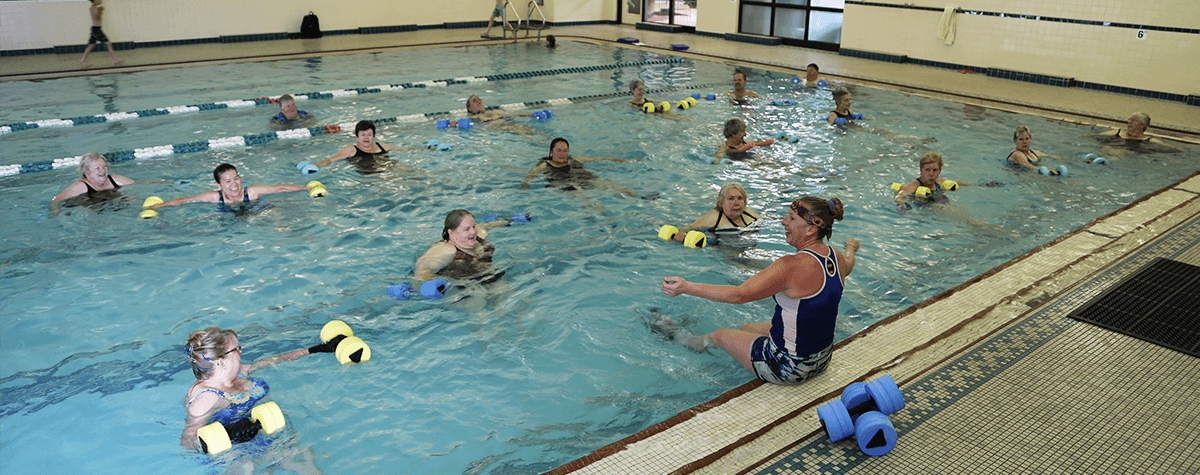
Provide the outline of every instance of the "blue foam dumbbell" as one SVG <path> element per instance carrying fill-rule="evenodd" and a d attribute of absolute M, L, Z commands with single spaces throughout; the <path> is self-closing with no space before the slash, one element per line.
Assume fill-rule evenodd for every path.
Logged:
<path fill-rule="evenodd" d="M 449 127 L 450 121 L 447 119 L 441 119 L 443 120 L 438 120 L 436 123 L 436 128 L 439 129 L 445 129 Z"/>
<path fill-rule="evenodd" d="M 472 122 L 470 118 L 460 118 L 457 122 L 457 126 L 459 129 L 470 130 L 472 127 Z"/>
<path fill-rule="evenodd" d="M 308 162 L 300 162 L 296 167 L 299 172 L 303 174 L 313 174 L 319 172 L 319 167 Z"/>
<path fill-rule="evenodd" d="M 861 451 L 868 455 L 877 456 L 885 454 L 894 448 L 897 438 L 894 427 L 887 415 L 894 414 L 905 407 L 903 396 L 891 376 L 886 375 L 867 383 L 852 383 L 845 388 L 840 398 L 818 407 L 818 416 L 831 442 L 836 442 L 854 434 Z"/>
<path fill-rule="evenodd" d="M 436 280 L 428 281 L 423 283 L 420 288 L 420 293 L 423 298 L 428 299 L 439 299 L 444 297 L 444 291 L 448 283 L 445 279 L 437 279 Z"/>

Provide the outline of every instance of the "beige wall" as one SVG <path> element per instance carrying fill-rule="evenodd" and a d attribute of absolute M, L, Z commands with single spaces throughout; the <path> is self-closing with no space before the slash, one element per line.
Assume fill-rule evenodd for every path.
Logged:
<path fill-rule="evenodd" d="M 450 3 L 425 0 L 360 0 L 346 1 L 294 0 L 106 0 L 103 24 L 106 34 L 115 42 L 133 41 L 140 42 L 207 38 L 228 35 L 298 32 L 302 17 L 311 10 L 318 15 L 322 30 L 341 30 L 362 27 L 404 25 L 436 25 L 449 22 L 486 21 L 494 6 L 494 0 L 454 0 Z M 90 22 L 87 1 L 0 1 L 0 50 L 34 49 L 86 43 Z M 547 0 L 541 8 L 548 21 L 558 22 L 615 20 L 616 0 Z M 513 0 L 520 15 L 525 16 L 527 1 Z"/>
<path fill-rule="evenodd" d="M 701 32 L 722 34 L 729 33 L 737 33 L 738 29 L 737 23 L 739 8 L 739 2 L 727 0 L 697 0 L 697 21 L 696 30 Z"/>
<path fill-rule="evenodd" d="M 962 14 L 957 15 L 957 36 L 954 45 L 945 45 L 936 35 L 942 12 L 847 5 L 842 38 L 842 48 L 909 56 L 913 58 L 1071 78 L 1082 81 L 1181 94 L 1200 94 L 1200 35 L 1157 31 L 1147 31 L 1144 39 L 1138 39 L 1134 29 Z M 1183 28 L 1200 28 L 1200 7 L 1195 0 L 1166 0 L 1135 2 L 1120 0 L 1068 0 L 1057 2 L 1030 0 L 961 0 L 959 5 L 961 9 Z M 926 1 L 915 5 L 942 9 L 946 4 Z M 874 0 L 878 3 L 902 4 L 907 2 L 891 0 Z"/>

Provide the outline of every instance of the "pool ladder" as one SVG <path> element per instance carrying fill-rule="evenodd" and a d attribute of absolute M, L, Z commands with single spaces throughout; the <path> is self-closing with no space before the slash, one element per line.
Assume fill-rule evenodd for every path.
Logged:
<path fill-rule="evenodd" d="M 515 42 L 519 31 L 524 30 L 526 39 L 530 36 L 530 31 L 537 31 L 537 39 L 541 39 L 541 32 L 548 27 L 546 18 L 540 8 L 543 0 L 530 0 L 527 5 L 527 12 L 523 20 L 512 1 L 506 1 L 503 18 L 504 26 L 504 37 L 507 38 L 507 34 L 511 31 Z M 516 20 L 517 26 L 514 28 L 510 27 L 507 18 L 510 9 Z"/>

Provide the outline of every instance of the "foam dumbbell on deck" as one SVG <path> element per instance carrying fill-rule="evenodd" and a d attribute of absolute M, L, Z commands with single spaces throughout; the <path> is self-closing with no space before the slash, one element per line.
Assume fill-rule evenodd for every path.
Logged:
<path fill-rule="evenodd" d="M 891 420 L 881 412 L 870 411 L 859 416 L 854 425 L 854 430 L 856 441 L 861 451 L 868 456 L 881 456 L 889 452 L 895 447 L 897 440 L 897 434 Z"/>
<path fill-rule="evenodd" d="M 854 425 L 844 404 L 841 399 L 836 399 L 828 403 L 818 407 L 817 411 L 820 422 L 829 437 L 830 442 L 836 442 L 854 434 Z"/>

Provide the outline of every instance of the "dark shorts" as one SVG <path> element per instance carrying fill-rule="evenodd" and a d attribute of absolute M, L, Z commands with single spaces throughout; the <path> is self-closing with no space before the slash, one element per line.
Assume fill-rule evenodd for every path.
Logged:
<path fill-rule="evenodd" d="M 756 376 L 769 383 L 780 384 L 798 384 L 824 371 L 830 361 L 832 353 L 832 345 L 816 353 L 799 357 L 790 356 L 783 350 L 777 347 L 769 336 L 763 336 L 756 339 L 751 348 L 751 360 Z"/>
<path fill-rule="evenodd" d="M 88 42 L 89 45 L 97 43 L 105 43 L 109 42 L 109 40 L 102 30 L 100 26 L 92 26 L 91 31 Z"/>

